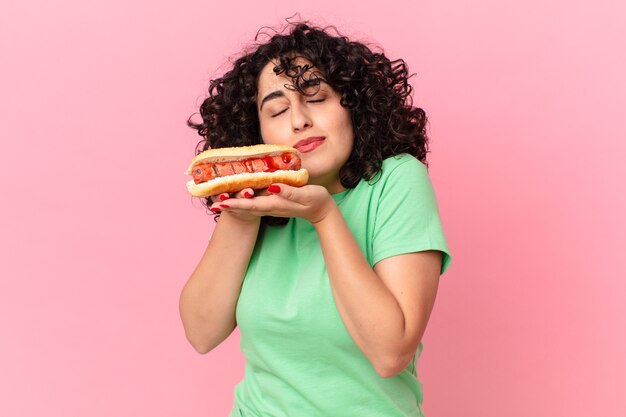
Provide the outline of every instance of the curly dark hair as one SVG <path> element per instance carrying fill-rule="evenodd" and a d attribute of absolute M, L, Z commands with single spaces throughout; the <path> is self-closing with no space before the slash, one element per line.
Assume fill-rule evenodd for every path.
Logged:
<path fill-rule="evenodd" d="M 354 188 L 361 179 L 372 180 L 380 170 L 384 159 L 403 153 L 411 154 L 427 166 L 428 140 L 426 132 L 427 117 L 423 109 L 413 106 L 407 64 L 401 59 L 391 61 L 382 53 L 374 52 L 363 43 L 350 41 L 333 27 L 327 28 L 314 27 L 305 22 L 289 23 L 282 33 L 276 32 L 266 43 L 256 43 L 256 49 L 238 58 L 229 72 L 210 82 L 209 94 L 200 107 L 201 123 L 192 122 L 191 118 L 186 122 L 204 138 L 196 147 L 196 154 L 208 149 L 235 146 L 247 146 L 262 143 L 257 112 L 257 82 L 259 74 L 269 61 L 275 61 L 279 63 L 274 69 L 276 76 L 283 73 L 292 78 L 294 88 L 305 95 L 303 83 L 308 81 L 301 76 L 307 71 L 293 63 L 294 59 L 301 57 L 309 61 L 318 72 L 314 72 L 340 95 L 340 104 L 349 110 L 354 131 L 354 143 L 352 153 L 340 172 L 340 183 L 347 188 Z M 208 197 L 204 203 L 208 208 L 212 203 Z M 254 40 L 258 42 L 259 32 Z"/>

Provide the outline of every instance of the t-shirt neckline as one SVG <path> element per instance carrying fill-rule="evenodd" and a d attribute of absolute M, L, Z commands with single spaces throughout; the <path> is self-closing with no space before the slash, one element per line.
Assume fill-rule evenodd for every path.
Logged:
<path fill-rule="evenodd" d="M 339 205 L 345 198 L 350 192 L 352 189 L 353 188 L 349 188 L 345 190 L 331 195 L 337 205 Z"/>

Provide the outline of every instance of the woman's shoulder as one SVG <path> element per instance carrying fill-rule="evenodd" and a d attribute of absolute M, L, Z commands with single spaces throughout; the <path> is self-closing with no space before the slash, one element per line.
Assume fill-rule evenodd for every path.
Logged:
<path fill-rule="evenodd" d="M 395 156 L 388 157 L 383 161 L 380 174 L 382 178 L 398 175 L 405 175 L 418 174 L 427 175 L 428 171 L 425 164 L 410 154 L 403 153 Z"/>
<path fill-rule="evenodd" d="M 355 189 L 370 193 L 381 193 L 385 190 L 391 187 L 396 187 L 396 184 L 421 184 L 429 182 L 428 171 L 426 165 L 410 154 L 401 154 L 389 157 L 383 160 L 380 170 L 369 180 L 362 179 Z"/>

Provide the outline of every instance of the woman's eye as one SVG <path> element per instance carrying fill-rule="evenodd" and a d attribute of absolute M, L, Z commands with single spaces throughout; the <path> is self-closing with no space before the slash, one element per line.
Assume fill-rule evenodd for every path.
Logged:
<path fill-rule="evenodd" d="M 277 113 L 272 115 L 271 117 L 276 117 L 285 112 L 288 109 L 285 109 Z"/>
<path fill-rule="evenodd" d="M 307 102 L 311 103 L 315 103 L 322 102 L 326 99 L 324 98 L 322 98 L 320 99 L 310 100 Z"/>

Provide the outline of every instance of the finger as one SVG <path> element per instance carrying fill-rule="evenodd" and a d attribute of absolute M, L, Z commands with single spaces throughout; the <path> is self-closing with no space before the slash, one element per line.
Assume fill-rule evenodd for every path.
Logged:
<path fill-rule="evenodd" d="M 280 183 L 275 183 L 277 184 L 272 184 L 266 189 L 270 195 L 276 195 L 289 200 L 299 203 L 303 203 L 306 199 L 306 193 L 302 192 L 301 187 L 295 187 Z"/>
<path fill-rule="evenodd" d="M 213 212 L 214 213 L 220 213 L 222 209 L 220 207 L 220 202 L 218 199 L 216 202 L 215 200 L 211 206 L 209 206 L 209 210 Z"/>
<path fill-rule="evenodd" d="M 249 188 L 246 188 L 235 194 L 236 199 L 237 198 L 251 198 L 255 196 L 255 193 L 253 189 Z"/>
<path fill-rule="evenodd" d="M 222 201 L 224 201 L 230 198 L 230 195 L 227 193 L 221 193 L 223 194 L 214 195 L 210 196 L 211 201 L 214 203 Z"/>
<path fill-rule="evenodd" d="M 293 212 L 293 203 L 279 197 L 273 196 L 260 196 L 253 198 L 232 199 L 221 203 L 216 203 L 214 206 L 222 211 L 231 212 L 238 214 L 243 214 L 259 216 L 270 215 L 281 217 L 288 216 L 284 213 L 289 213 Z"/>
<path fill-rule="evenodd" d="M 233 198 L 227 201 L 215 203 L 213 206 L 224 210 L 240 210 L 256 214 L 266 214 L 284 208 L 286 204 L 291 204 L 291 202 L 280 197 L 271 195 L 263 196 L 255 195 L 254 198 Z"/>

